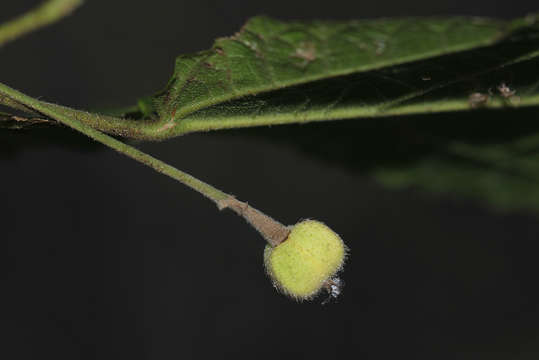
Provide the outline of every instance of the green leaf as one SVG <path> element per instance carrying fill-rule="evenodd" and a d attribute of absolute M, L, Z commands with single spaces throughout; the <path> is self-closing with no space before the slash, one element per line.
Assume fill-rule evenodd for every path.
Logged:
<path fill-rule="evenodd" d="M 439 135 L 434 150 L 405 165 L 379 166 L 372 170 L 373 176 L 387 186 L 399 188 L 412 186 L 431 191 L 448 194 L 455 194 L 465 197 L 478 199 L 500 210 L 509 210 L 526 209 L 539 211 L 539 132 L 537 107 L 530 111 L 523 111 L 516 114 L 512 113 L 484 114 L 464 124 L 460 123 L 456 127 L 462 129 L 458 136 Z M 518 123 L 511 122 L 515 115 Z M 484 122 L 488 123 L 487 130 Z"/>
<path fill-rule="evenodd" d="M 536 66 L 539 55 L 539 20 L 535 15 L 509 22 L 480 18 L 419 18 L 368 20 L 345 22 L 282 22 L 264 17 L 253 18 L 234 36 L 217 40 L 211 50 L 178 57 L 173 76 L 166 88 L 155 96 L 140 99 L 135 109 L 123 114 L 126 118 L 87 113 L 51 104 L 40 103 L 67 116 L 71 116 L 96 129 L 123 137 L 151 140 L 165 139 L 192 132 L 221 129 L 319 121 L 467 110 L 480 106 L 492 108 L 539 105 L 538 79 L 534 75 L 515 79 L 508 75 L 512 68 L 524 64 Z M 506 81 L 518 94 L 510 98 L 499 95 L 496 88 Z M 0 91 L 0 104 L 9 105 L 8 96 Z M 473 93 L 484 100 L 480 102 L 469 100 Z"/>
<path fill-rule="evenodd" d="M 262 17 L 252 19 L 234 36 L 217 40 L 211 50 L 178 57 L 174 74 L 166 88 L 155 96 L 141 99 L 135 107 L 109 116 L 88 113 L 38 101 L 28 101 L 27 97 L 0 84 L 0 103 L 27 113 L 39 109 L 73 119 L 98 130 L 129 138 L 146 139 L 165 139 L 196 131 L 345 119 L 355 120 L 314 126 L 277 128 L 262 134 L 295 144 L 310 153 L 371 177 L 391 187 L 415 187 L 479 199 L 502 209 L 539 209 L 539 126 L 537 121 L 539 97 L 539 20 L 535 15 L 509 22 L 474 18 L 369 20 L 343 23 L 335 22 L 285 23 Z"/>
<path fill-rule="evenodd" d="M 212 49 L 191 55 L 180 56 L 177 60 L 173 77 L 164 91 L 155 97 L 155 107 L 161 124 L 152 135 L 165 138 L 195 131 L 315 121 L 470 109 L 469 95 L 475 92 L 487 92 L 489 88 L 495 88 L 509 65 L 537 60 L 539 45 L 539 23 L 533 15 L 523 19 L 507 23 L 481 18 L 367 20 L 351 22 L 299 22 L 285 23 L 264 17 L 253 18 L 234 36 L 217 40 Z M 529 77 L 519 87 L 519 106 L 539 104 L 536 77 Z M 502 98 L 492 97 L 486 105 L 492 107 L 508 105 Z"/>
<path fill-rule="evenodd" d="M 339 48 L 344 41 L 318 42 L 329 24 L 283 24 L 264 18 L 253 19 L 236 37 L 217 41 L 213 49 L 193 57 L 180 57 L 177 62 L 175 76 L 164 92 L 157 97 L 158 117 L 174 119 L 167 130 L 172 135 L 193 131 L 353 118 L 357 121 L 324 126 L 265 131 L 264 136 L 286 139 L 311 153 L 371 177 L 390 187 L 413 187 L 480 200 L 499 209 L 539 209 L 539 132 L 537 107 L 519 111 L 510 108 L 539 104 L 539 27 L 533 16 L 507 24 L 486 20 L 472 21 L 468 19 L 428 20 L 416 23 L 412 20 L 359 22 L 372 31 L 352 31 L 358 24 L 339 24 L 330 39 L 355 37 L 355 43 L 375 43 L 375 34 L 386 33 L 384 51 L 370 47 L 370 56 L 359 59 L 357 47 Z M 293 56 L 294 48 L 312 42 L 310 49 L 324 49 L 317 65 Z M 437 115 L 367 120 L 368 117 L 446 112 L 453 110 L 466 110 L 460 114 Z M 349 54 L 341 63 L 334 57 L 324 64 L 324 54 Z M 289 34 L 294 40 L 281 47 L 280 34 Z M 227 68 L 227 52 L 238 62 L 233 69 Z M 226 77 L 218 77 L 219 69 L 230 72 Z M 260 36 L 261 23 L 271 23 Z M 248 54 L 253 45 L 263 53 Z M 263 59 L 275 55 L 277 60 L 264 63 Z M 482 102 L 476 103 L 472 94 L 481 95 Z M 274 74 L 267 83 L 262 74 Z M 395 51 L 389 51 L 389 44 L 395 45 Z"/>

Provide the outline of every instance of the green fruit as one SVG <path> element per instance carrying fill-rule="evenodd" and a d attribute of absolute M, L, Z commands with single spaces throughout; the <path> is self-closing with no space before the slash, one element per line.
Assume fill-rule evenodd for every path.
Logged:
<path fill-rule="evenodd" d="M 304 220 L 293 226 L 287 239 L 275 247 L 269 245 L 265 247 L 264 258 L 266 269 L 275 286 L 284 293 L 298 300 L 310 299 L 320 291 L 329 279 L 342 268 L 346 254 L 346 248 L 340 237 L 323 223 L 313 220 Z"/>

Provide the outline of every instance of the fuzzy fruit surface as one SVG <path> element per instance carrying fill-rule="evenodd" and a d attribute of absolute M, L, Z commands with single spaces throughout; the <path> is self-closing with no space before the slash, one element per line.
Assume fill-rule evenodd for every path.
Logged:
<path fill-rule="evenodd" d="M 267 271 L 276 286 L 285 293 L 299 300 L 308 299 L 317 294 L 327 280 L 340 270 L 343 264 L 346 252 L 346 248 L 340 237 L 326 225 L 318 221 L 312 220 L 305 220 L 293 226 L 287 239 L 276 247 L 266 246 L 264 254 L 264 260 Z"/>

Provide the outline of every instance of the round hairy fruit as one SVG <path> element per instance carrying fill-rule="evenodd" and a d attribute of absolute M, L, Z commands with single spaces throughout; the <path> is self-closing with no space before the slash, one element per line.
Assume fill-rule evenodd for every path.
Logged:
<path fill-rule="evenodd" d="M 346 254 L 346 248 L 340 237 L 326 225 L 318 221 L 312 220 L 304 220 L 293 226 L 287 239 L 275 247 L 269 245 L 265 247 L 264 258 L 266 269 L 275 286 L 284 293 L 299 300 L 303 300 L 311 298 L 318 293 L 337 272 L 342 268 Z"/>

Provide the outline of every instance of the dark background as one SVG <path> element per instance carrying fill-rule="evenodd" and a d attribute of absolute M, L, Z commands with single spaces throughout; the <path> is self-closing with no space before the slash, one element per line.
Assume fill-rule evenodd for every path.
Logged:
<path fill-rule="evenodd" d="M 343 275 L 347 287 L 338 302 L 322 307 L 319 299 L 301 305 L 275 292 L 265 275 L 262 263 L 263 240 L 239 218 L 228 212 L 219 213 L 213 204 L 187 188 L 68 130 L 4 132 L 0 135 L 1 300 L 0 329 L 6 332 L 1 341 L 0 359 L 116 359 L 297 358 L 326 359 L 348 357 L 364 359 L 536 359 L 539 355 L 539 290 L 537 284 L 538 216 L 523 212 L 504 213 L 452 195 L 433 195 L 417 190 L 387 190 L 361 173 L 298 150 L 293 140 L 272 142 L 270 127 L 256 134 L 241 130 L 184 137 L 162 143 L 138 144 L 142 149 L 233 194 L 288 224 L 307 217 L 323 220 L 343 236 L 352 253 Z M 538 9 L 535 1 L 407 0 L 348 1 L 276 0 L 269 2 L 245 1 L 90 1 L 69 19 L 1 48 L 0 80 L 26 93 L 61 104 L 84 108 L 131 105 L 136 98 L 161 89 L 171 74 L 175 55 L 206 49 L 216 37 L 233 34 L 251 15 L 266 14 L 285 19 L 353 19 L 385 16 L 465 14 L 512 18 Z M 40 2 L 36 1 L 2 0 L 0 21 L 6 20 Z M 336 130 L 340 123 L 305 125 L 309 131 Z"/>

